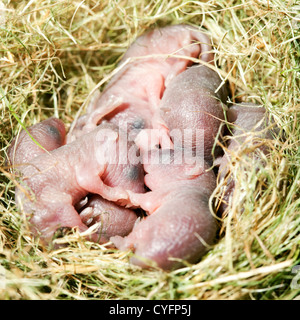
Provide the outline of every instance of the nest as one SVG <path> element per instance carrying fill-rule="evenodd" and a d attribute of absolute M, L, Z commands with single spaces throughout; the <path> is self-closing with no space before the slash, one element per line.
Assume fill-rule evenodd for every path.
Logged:
<path fill-rule="evenodd" d="M 3 0 L 0 9 L 0 34 L 1 44 L 0 67 L 0 141 L 1 145 L 0 168 L 0 299 L 275 299 L 299 299 L 300 290 L 293 267 L 300 264 L 299 248 L 300 234 L 299 164 L 300 112 L 299 80 L 300 60 L 300 8 L 295 1 L 271 0 L 267 1 L 193 1 L 173 0 L 169 1 L 123 0 L 52 1 L 48 0 L 20 1 Z M 280 130 L 270 145 L 271 153 L 264 157 L 264 165 L 257 171 L 242 150 L 230 165 L 231 174 L 235 177 L 237 187 L 224 214 L 217 217 L 220 226 L 217 242 L 199 262 L 168 273 L 159 269 L 143 270 L 128 263 L 131 252 L 121 252 L 104 245 L 88 242 L 76 231 L 58 240 L 68 245 L 57 250 L 47 251 L 31 235 L 26 217 L 21 214 L 14 201 L 14 189 L 16 182 L 5 161 L 7 148 L 14 136 L 24 127 L 32 125 L 51 116 L 56 116 L 63 120 L 68 128 L 78 115 L 84 113 L 89 95 L 96 87 L 102 90 L 128 47 L 139 35 L 152 28 L 183 23 L 206 30 L 212 39 L 216 61 L 223 79 L 229 82 L 231 102 L 253 102 L 264 105 Z M 210 199 L 212 214 L 222 196 L 222 182 Z"/>

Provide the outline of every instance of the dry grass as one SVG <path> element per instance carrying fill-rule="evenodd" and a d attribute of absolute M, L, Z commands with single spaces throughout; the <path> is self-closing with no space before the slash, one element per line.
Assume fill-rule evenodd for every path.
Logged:
<path fill-rule="evenodd" d="M 5 299 L 293 299 L 300 295 L 300 290 L 290 285 L 293 278 L 292 267 L 300 264 L 299 248 L 300 238 L 300 205 L 299 192 L 300 170 L 299 166 L 300 110 L 299 82 L 300 66 L 300 5 L 291 0 L 226 0 L 214 1 L 114 0 L 58 1 L 46 0 L 14 1 L 4 0 L 5 8 L 0 17 L 0 111 L 1 115 L 0 132 L 1 153 L 0 164 L 0 298 Z M 186 23 L 207 29 L 213 40 L 217 63 L 224 76 L 229 80 L 232 101 L 251 101 L 264 104 L 282 131 L 271 145 L 272 152 L 257 175 L 252 165 L 242 157 L 232 167 L 232 174 L 236 177 L 238 187 L 233 197 L 229 211 L 220 220 L 220 233 L 216 244 L 199 263 L 169 273 L 159 270 L 143 270 L 128 264 L 128 253 L 123 253 L 85 241 L 76 233 L 64 239 L 70 246 L 56 251 L 46 251 L 31 237 L 23 216 L 17 210 L 14 201 L 14 180 L 5 164 L 5 152 L 12 138 L 24 126 L 28 126 L 54 115 L 60 117 L 68 127 L 86 100 L 91 90 L 113 71 L 118 61 L 130 43 L 139 35 L 150 28 L 179 23 Z M 221 196 L 216 189 L 215 198 Z"/>

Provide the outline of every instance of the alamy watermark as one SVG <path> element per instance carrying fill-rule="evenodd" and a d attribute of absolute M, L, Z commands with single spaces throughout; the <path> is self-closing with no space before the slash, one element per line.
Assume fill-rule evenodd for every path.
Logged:
<path fill-rule="evenodd" d="M 116 164 L 123 165 L 130 164 L 135 165 L 140 163 L 153 165 L 160 164 L 188 165 L 191 166 L 204 166 L 204 152 L 205 148 L 204 141 L 204 129 L 185 129 L 183 130 L 175 129 L 168 132 L 163 129 L 150 129 L 142 130 L 138 133 L 134 135 L 122 130 L 116 131 L 106 128 L 98 130 L 96 137 L 95 152 L 96 161 L 100 164 Z"/>

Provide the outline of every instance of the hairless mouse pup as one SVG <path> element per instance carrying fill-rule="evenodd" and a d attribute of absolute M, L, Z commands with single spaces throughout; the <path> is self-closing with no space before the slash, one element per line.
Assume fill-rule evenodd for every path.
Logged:
<path fill-rule="evenodd" d="M 240 104 L 236 104 L 230 107 L 227 113 L 227 119 L 230 125 L 232 134 L 228 136 L 229 140 L 223 156 L 216 159 L 215 164 L 219 166 L 219 176 L 220 180 L 227 179 L 225 188 L 222 199 L 221 210 L 225 210 L 234 191 L 235 186 L 235 182 L 233 178 L 230 174 L 230 165 L 232 160 L 239 158 L 241 153 L 251 158 L 256 158 L 258 162 L 261 162 L 260 158 L 256 150 L 259 150 L 266 154 L 270 151 L 265 143 L 259 143 L 257 139 L 266 139 L 270 140 L 273 139 L 272 130 L 268 126 L 268 122 L 267 113 L 264 107 L 249 103 L 242 103 Z"/>
<path fill-rule="evenodd" d="M 125 238 L 117 236 L 111 238 L 112 242 L 121 250 L 132 249 L 135 254 L 130 262 L 143 267 L 155 265 L 166 270 L 174 269 L 182 265 L 182 259 L 191 263 L 196 262 L 213 242 L 216 234 L 216 221 L 210 212 L 208 204 L 209 198 L 215 187 L 216 178 L 213 172 L 208 170 L 208 166 L 204 166 L 196 164 L 175 164 L 176 150 L 157 149 L 151 150 L 149 154 L 144 154 L 144 168 L 146 172 L 145 183 L 151 191 L 144 194 L 130 193 L 131 202 L 139 206 L 150 215 L 135 225 L 132 232 Z"/>
<path fill-rule="evenodd" d="M 17 192 L 19 196 L 19 202 L 26 214 L 31 216 L 30 221 L 36 233 L 40 233 L 40 237 L 46 244 L 50 241 L 58 228 L 71 227 L 77 227 L 82 231 L 88 229 L 73 206 L 89 193 L 93 193 L 109 200 L 129 205 L 127 189 L 136 192 L 144 192 L 143 169 L 140 164 L 131 165 L 128 161 L 120 163 L 119 134 L 117 128 L 111 124 L 103 124 L 88 134 L 67 145 L 61 145 L 65 137 L 64 125 L 59 119 L 49 119 L 28 129 L 39 143 L 47 145 L 48 150 L 54 149 L 47 153 L 36 145 L 26 133 L 22 131 L 19 139 L 15 138 L 9 150 L 9 158 L 16 172 L 21 175 L 21 182 Z M 98 240 L 100 232 L 92 236 L 94 241 Z M 130 210 L 129 219 L 133 220 L 133 214 Z M 87 217 L 87 212 L 82 216 Z"/>
<path fill-rule="evenodd" d="M 212 149 L 224 118 L 224 114 L 227 108 L 225 105 L 227 99 L 228 93 L 226 84 L 222 84 L 222 80 L 217 72 L 206 66 L 200 65 L 194 65 L 177 76 L 169 85 L 166 89 L 163 95 L 160 107 L 160 114 L 169 129 L 172 136 L 175 147 L 187 148 L 192 150 L 194 154 L 198 154 L 203 157 L 206 161 L 212 162 Z"/>
<path fill-rule="evenodd" d="M 135 136 L 141 129 L 150 128 L 161 129 L 161 143 L 165 140 L 169 141 L 166 127 L 160 115 L 159 110 L 160 100 L 165 89 L 173 79 L 177 75 L 186 69 L 186 67 L 192 63 L 190 58 L 196 58 L 200 57 L 204 62 L 212 62 L 214 57 L 209 38 L 204 34 L 193 27 L 185 25 L 176 25 L 163 28 L 155 29 L 137 38 L 124 55 L 120 65 L 125 64 L 115 75 L 102 93 L 99 98 L 95 98 L 89 107 L 86 114 L 81 117 L 74 128 L 68 135 L 68 141 L 72 141 L 78 136 L 92 130 L 104 119 L 111 121 L 118 125 L 123 131 L 132 131 Z"/>

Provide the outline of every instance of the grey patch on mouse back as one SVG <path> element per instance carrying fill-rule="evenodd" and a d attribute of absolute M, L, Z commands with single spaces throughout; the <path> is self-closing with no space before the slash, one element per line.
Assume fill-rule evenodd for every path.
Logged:
<path fill-rule="evenodd" d="M 130 166 L 127 171 L 126 175 L 128 179 L 134 181 L 134 180 L 138 180 L 141 174 L 141 168 L 138 166 L 133 166 L 135 165 L 131 166 Z"/>
<path fill-rule="evenodd" d="M 138 129 L 140 130 L 145 128 L 145 121 L 141 118 L 139 118 L 135 120 L 132 124 L 132 129 Z"/>
<path fill-rule="evenodd" d="M 55 138 L 55 140 L 59 142 L 59 143 L 63 142 L 62 141 L 61 142 L 62 138 L 59 130 L 54 126 L 50 126 L 52 125 L 48 126 L 47 125 L 47 129 L 50 135 Z"/>

